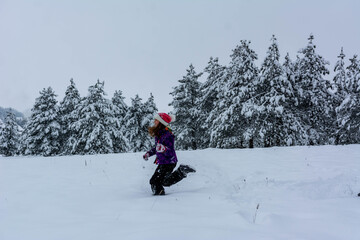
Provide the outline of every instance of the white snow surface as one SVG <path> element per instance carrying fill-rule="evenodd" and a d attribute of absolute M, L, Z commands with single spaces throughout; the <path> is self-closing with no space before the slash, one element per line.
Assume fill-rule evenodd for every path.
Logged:
<path fill-rule="evenodd" d="M 146 163 L 142 158 L 143 153 L 82 156 L 52 157 L 22 157 L 0 158 L 0 240 L 111 240 L 194 239 L 198 240 L 227 239 L 326 240 L 360 240 L 360 197 L 356 197 L 360 190 L 360 145 L 345 146 L 291 147 L 260 149 L 236 149 L 230 150 L 210 149 L 194 151 L 177 151 L 180 163 L 193 165 L 198 171 L 182 181 L 166 189 L 167 196 L 152 196 L 148 181 L 152 175 L 156 166 L 152 164 L 152 158 Z"/>

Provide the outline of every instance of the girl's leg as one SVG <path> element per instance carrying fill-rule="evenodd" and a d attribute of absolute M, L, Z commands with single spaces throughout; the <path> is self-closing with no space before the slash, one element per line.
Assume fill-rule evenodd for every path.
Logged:
<path fill-rule="evenodd" d="M 191 167 L 187 165 L 180 165 L 178 169 L 170 174 L 166 175 L 165 177 L 162 185 L 168 187 L 180 181 L 184 178 L 186 178 L 188 173 L 192 172 L 196 172 L 196 170 Z"/>
<path fill-rule="evenodd" d="M 177 164 L 164 164 L 162 165 L 158 165 L 158 166 L 150 180 L 151 187 L 154 195 L 161 195 L 165 194 L 164 187 L 163 189 L 164 181 L 172 172 L 176 165 Z"/>
<path fill-rule="evenodd" d="M 169 174 L 164 178 L 163 185 L 164 186 L 168 187 L 180 181 L 187 176 L 184 175 L 184 174 L 179 171 L 179 169 L 178 169 L 175 171 L 170 174 Z"/>

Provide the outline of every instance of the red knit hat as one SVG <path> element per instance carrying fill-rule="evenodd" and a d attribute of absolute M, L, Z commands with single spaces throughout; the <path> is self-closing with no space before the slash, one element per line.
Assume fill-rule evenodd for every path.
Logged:
<path fill-rule="evenodd" d="M 168 126 L 171 122 L 175 121 L 175 116 L 171 114 L 162 113 L 158 113 L 156 114 L 155 114 L 154 118 L 163 124 L 163 125 Z"/>

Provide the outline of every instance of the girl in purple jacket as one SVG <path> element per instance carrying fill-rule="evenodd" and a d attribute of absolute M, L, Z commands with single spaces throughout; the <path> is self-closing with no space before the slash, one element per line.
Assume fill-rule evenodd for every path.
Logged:
<path fill-rule="evenodd" d="M 153 175 L 150 180 L 150 184 L 154 195 L 164 195 L 165 193 L 164 186 L 168 187 L 180 181 L 187 176 L 187 174 L 191 172 L 195 172 L 196 170 L 186 165 L 181 164 L 177 170 L 173 171 L 176 166 L 178 160 L 175 152 L 174 145 L 174 141 L 175 137 L 169 127 L 170 122 L 172 122 L 176 119 L 173 115 L 169 115 L 165 113 L 159 113 L 155 115 L 154 126 L 148 128 L 149 134 L 153 137 L 155 137 L 155 146 L 143 156 L 144 160 L 148 160 L 148 158 L 156 154 L 156 159 L 154 163 L 158 165 Z"/>

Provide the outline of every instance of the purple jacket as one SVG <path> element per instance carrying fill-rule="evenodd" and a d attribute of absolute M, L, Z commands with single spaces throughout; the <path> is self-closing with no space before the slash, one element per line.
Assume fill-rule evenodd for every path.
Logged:
<path fill-rule="evenodd" d="M 150 156 L 152 156 L 156 154 L 156 163 L 160 165 L 163 164 L 172 164 L 178 162 L 174 147 L 174 141 L 175 137 L 170 131 L 165 129 L 166 130 L 162 130 L 159 132 L 160 137 L 155 137 L 155 147 L 154 147 L 149 151 L 148 152 Z M 166 147 L 165 151 L 161 153 L 156 151 L 156 145 L 159 143 Z"/>

